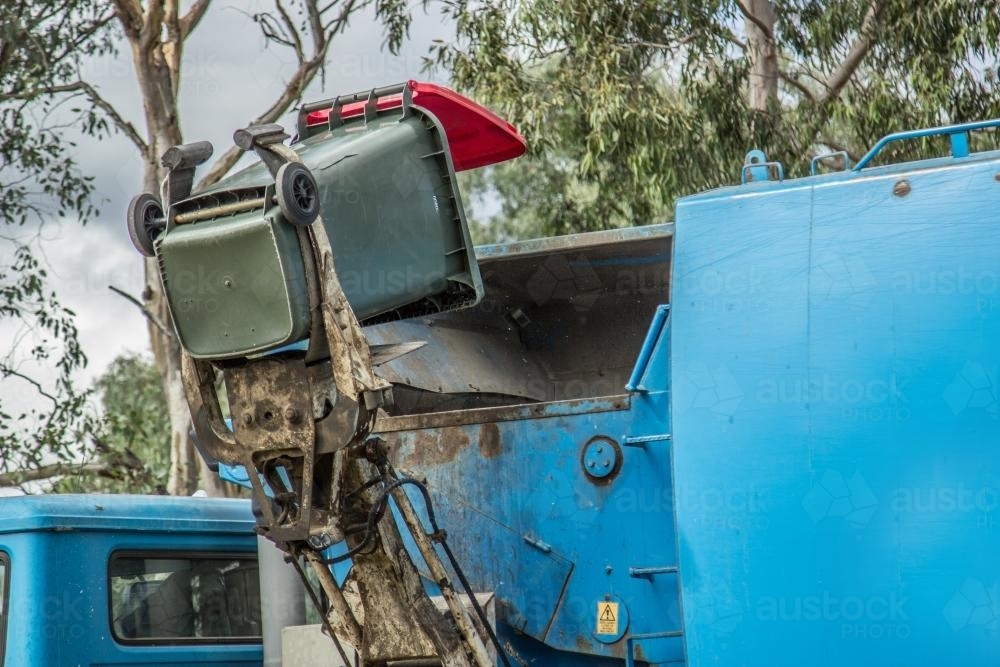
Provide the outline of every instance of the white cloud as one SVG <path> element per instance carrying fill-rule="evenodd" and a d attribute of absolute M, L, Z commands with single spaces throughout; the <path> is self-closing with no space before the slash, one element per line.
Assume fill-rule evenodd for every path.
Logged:
<path fill-rule="evenodd" d="M 74 221 L 63 221 L 58 236 L 45 244 L 45 253 L 49 261 L 50 273 L 60 301 L 77 314 L 76 323 L 83 348 L 90 362 L 80 379 L 89 382 L 102 372 L 116 356 L 128 352 L 149 351 L 146 321 L 139 308 L 110 289 L 112 285 L 136 297 L 140 296 L 144 286 L 142 260 L 129 241 L 124 226 L 96 225 L 81 226 Z"/>
<path fill-rule="evenodd" d="M 74 376 L 80 387 L 89 386 L 107 367 L 114 358 L 123 353 L 148 351 L 149 346 L 144 317 L 136 306 L 108 289 L 111 284 L 135 296 L 139 296 L 143 288 L 142 261 L 129 242 L 123 226 L 95 225 L 81 226 L 75 219 L 46 222 L 43 233 L 30 242 L 37 256 L 44 260 L 49 276 L 49 288 L 54 290 L 60 303 L 74 312 L 81 345 L 89 360 L 89 365 Z M 5 353 L 12 353 L 19 370 L 50 387 L 58 374 L 50 365 L 40 365 L 28 358 L 29 348 L 37 338 L 20 323 L 8 319 L 0 323 L 0 335 Z M 27 400 L 39 399 L 37 394 L 20 386 L 20 381 L 10 380 L 0 390 L 0 399 L 6 407 L 15 410 Z"/>

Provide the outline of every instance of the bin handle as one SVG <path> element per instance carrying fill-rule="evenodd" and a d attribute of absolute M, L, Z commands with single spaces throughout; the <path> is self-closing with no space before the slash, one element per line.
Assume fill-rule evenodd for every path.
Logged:
<path fill-rule="evenodd" d="M 900 132 L 887 135 L 878 141 L 867 154 L 863 156 L 855 166 L 853 171 L 859 172 L 864 168 L 889 144 L 897 141 L 934 136 L 949 136 L 951 144 L 951 156 L 957 158 L 963 158 L 969 156 L 968 132 L 985 129 L 1000 127 L 1000 119 L 992 119 L 990 120 Z"/>
<path fill-rule="evenodd" d="M 297 129 L 300 137 L 305 137 L 307 133 L 307 118 L 310 113 L 327 109 L 331 109 L 329 120 L 331 127 L 335 127 L 341 123 L 341 110 L 344 105 L 359 102 L 366 102 L 393 95 L 403 94 L 409 86 L 409 81 L 404 82 L 373 89 L 369 89 L 349 94 L 341 95 L 323 100 L 300 105 L 297 120 Z"/>

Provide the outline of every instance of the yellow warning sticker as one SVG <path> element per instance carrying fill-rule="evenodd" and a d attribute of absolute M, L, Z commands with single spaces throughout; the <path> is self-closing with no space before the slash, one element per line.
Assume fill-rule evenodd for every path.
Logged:
<path fill-rule="evenodd" d="M 617 635 L 619 632 L 619 606 L 618 602 L 600 601 L 597 604 L 597 623 L 596 634 L 601 635 Z"/>

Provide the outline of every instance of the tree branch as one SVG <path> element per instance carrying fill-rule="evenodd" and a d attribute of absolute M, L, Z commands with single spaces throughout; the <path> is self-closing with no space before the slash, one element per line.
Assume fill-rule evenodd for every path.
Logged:
<path fill-rule="evenodd" d="M 308 14 L 309 22 L 313 38 L 313 48 L 315 52 L 325 51 L 324 42 L 328 40 L 326 27 L 322 24 L 324 12 L 328 9 L 333 6 L 333 2 L 325 9 L 320 9 L 317 2 L 308 3 Z M 341 15 L 343 16 L 345 11 L 348 17 L 353 10 L 354 0 L 350 0 L 346 7 L 342 8 Z"/>
<path fill-rule="evenodd" d="M 78 464 L 60 463 L 54 463 L 27 470 L 22 470 L 4 473 L 0 473 L 0 487 L 19 486 L 25 483 L 46 480 L 51 478 L 71 475 L 80 476 L 92 474 L 109 477 L 115 475 L 112 467 L 105 463 L 82 463 Z"/>
<path fill-rule="evenodd" d="M 357 0 L 348 0 L 341 9 L 336 18 L 329 23 L 323 26 L 323 33 L 326 34 L 327 46 L 330 39 L 340 33 L 346 27 L 349 20 L 356 8 Z M 328 8 L 333 6 L 332 3 L 328 7 L 322 10 L 321 14 L 325 12 Z M 319 49 L 319 44 L 317 41 L 317 49 Z"/>
<path fill-rule="evenodd" d="M 276 122 L 301 95 L 319 70 L 321 62 L 309 61 L 302 63 L 278 99 L 264 112 L 252 121 L 251 125 L 263 124 Z M 239 147 L 233 146 L 220 156 L 212 166 L 208 173 L 200 180 L 195 189 L 199 190 L 210 186 L 222 179 L 235 164 L 244 153 Z"/>
<path fill-rule="evenodd" d="M 181 56 L 184 45 L 181 35 L 182 31 L 180 21 L 179 0 L 163 0 L 163 14 L 162 23 L 166 29 L 166 38 L 161 43 L 160 50 L 163 55 L 170 81 L 173 98 L 177 98 L 180 86 L 180 80 Z"/>
<path fill-rule="evenodd" d="M 736 4 L 743 16 L 757 26 L 769 41 L 773 43 L 774 39 L 774 35 L 770 27 L 764 22 L 750 11 L 750 9 L 744 4 L 743 0 L 736 0 Z"/>
<path fill-rule="evenodd" d="M 45 390 L 43 386 L 36 380 L 25 374 L 20 372 L 5 364 L 0 365 L 0 376 L 7 377 L 13 376 L 23 380 L 34 386 L 37 392 L 42 396 L 48 399 L 53 403 L 58 405 L 59 401 L 56 397 L 49 392 Z"/>
<path fill-rule="evenodd" d="M 116 10 L 124 31 L 131 41 L 138 36 L 141 31 L 143 23 L 141 6 L 137 0 L 113 0 Z"/>
<path fill-rule="evenodd" d="M 784 71 L 779 70 L 779 77 L 781 80 L 795 88 L 805 96 L 809 100 L 813 102 L 817 101 L 812 91 L 801 81 L 796 77 Z"/>
<path fill-rule="evenodd" d="M 152 312 L 147 308 L 135 297 L 129 294 L 123 290 L 113 285 L 109 285 L 109 289 L 132 303 L 139 308 L 143 315 L 151 322 L 165 335 L 169 337 L 173 337 L 174 333 L 166 327 L 162 321 Z"/>
<path fill-rule="evenodd" d="M 119 130 L 129 138 L 137 148 L 145 154 L 147 150 L 147 145 L 134 126 L 120 115 L 113 105 L 103 98 L 94 87 L 83 81 L 76 82 L 48 87 L 40 92 L 48 94 L 54 94 L 70 92 L 81 92 L 87 96 L 93 104 L 102 110 Z M 9 95 L 7 96 L 0 96 L 0 100 L 17 98 L 24 99 L 21 95 Z"/>
<path fill-rule="evenodd" d="M 52 59 L 56 62 L 60 62 L 66 59 L 70 54 L 74 52 L 89 39 L 108 24 L 115 19 L 117 15 L 113 11 L 107 15 L 97 20 L 88 28 L 80 33 L 79 37 L 67 45 L 60 53 L 56 54 Z"/>
<path fill-rule="evenodd" d="M 205 14 L 212 0 L 197 0 L 180 20 L 181 36 L 182 41 L 186 39 L 197 26 Z"/>
<path fill-rule="evenodd" d="M 139 35 L 139 51 L 142 53 L 151 53 L 154 46 L 160 39 L 164 15 L 164 0 L 152 0 L 147 3 L 145 14 L 142 21 L 142 28 Z"/>
<path fill-rule="evenodd" d="M 272 105 L 249 124 L 275 123 L 301 96 L 315 77 L 323 68 L 331 42 L 335 36 L 344 30 L 351 16 L 358 7 L 358 0 L 347 0 L 334 17 L 324 24 L 323 14 L 335 7 L 333 2 L 319 10 L 314 2 L 308 3 L 309 23 L 313 46 L 309 59 L 305 56 L 301 30 L 291 21 L 282 3 L 278 0 L 276 5 L 281 16 L 280 23 L 268 15 L 275 25 L 265 23 L 263 16 L 260 20 L 266 36 L 293 49 L 299 62 L 298 68 Z M 207 187 L 221 180 L 242 156 L 243 151 L 233 146 L 220 156 L 196 186 L 196 190 Z M 282 33 L 275 32 L 278 27 Z"/>
<path fill-rule="evenodd" d="M 717 32 L 713 35 L 718 36 L 745 51 L 747 48 L 747 44 L 738 37 L 728 26 L 720 25 Z M 691 36 L 693 39 L 694 35 Z"/>
<path fill-rule="evenodd" d="M 876 0 L 869 7 L 865 14 L 858 36 L 845 59 L 825 83 L 826 91 L 820 100 L 821 104 L 829 102 L 837 98 L 844 87 L 849 81 L 871 48 L 875 40 L 875 36 L 878 20 L 886 4 L 886 0 Z"/>
<path fill-rule="evenodd" d="M 298 62 L 302 63 L 305 59 L 300 33 L 296 28 L 294 22 L 288 13 L 281 0 L 275 0 L 275 4 L 284 25 L 284 30 L 289 36 L 290 43 L 296 55 Z"/>

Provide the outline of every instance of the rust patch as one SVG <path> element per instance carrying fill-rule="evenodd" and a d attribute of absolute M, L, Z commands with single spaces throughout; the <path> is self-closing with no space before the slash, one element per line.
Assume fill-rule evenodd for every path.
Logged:
<path fill-rule="evenodd" d="M 502 445 L 500 437 L 499 429 L 496 423 L 485 423 L 481 425 L 479 435 L 479 450 L 481 455 L 487 459 L 497 457 L 502 451 Z"/>
<path fill-rule="evenodd" d="M 640 644 L 633 644 L 633 651 L 634 657 L 638 660 L 643 661 L 647 660 L 642 647 Z"/>
<path fill-rule="evenodd" d="M 404 466 L 426 466 L 443 464 L 454 460 L 462 449 L 468 447 L 470 440 L 464 429 L 441 429 L 434 431 L 419 431 L 413 434 L 413 443 L 412 452 L 408 453 L 403 462 Z"/>

